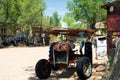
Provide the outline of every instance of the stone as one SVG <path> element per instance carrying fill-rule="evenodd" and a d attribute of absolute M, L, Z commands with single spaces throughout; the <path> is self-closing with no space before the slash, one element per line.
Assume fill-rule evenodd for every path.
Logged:
<path fill-rule="evenodd" d="M 106 71 L 105 70 L 105 66 L 101 65 L 99 65 L 95 68 L 96 72 Z"/>

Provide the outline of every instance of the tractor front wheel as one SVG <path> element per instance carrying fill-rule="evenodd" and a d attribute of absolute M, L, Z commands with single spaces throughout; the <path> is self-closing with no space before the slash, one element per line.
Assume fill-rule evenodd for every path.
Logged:
<path fill-rule="evenodd" d="M 77 68 L 77 73 L 80 79 L 88 79 L 92 74 L 92 64 L 89 58 L 87 57 L 80 57 L 77 63 L 76 70 Z"/>
<path fill-rule="evenodd" d="M 46 79 L 50 76 L 51 70 L 51 64 L 47 61 L 49 60 L 43 59 L 42 59 L 38 61 L 35 67 L 35 71 L 36 75 L 39 79 Z"/>

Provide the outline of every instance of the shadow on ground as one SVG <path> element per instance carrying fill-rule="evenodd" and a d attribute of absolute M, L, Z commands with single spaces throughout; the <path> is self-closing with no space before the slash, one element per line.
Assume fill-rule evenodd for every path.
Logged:
<path fill-rule="evenodd" d="M 58 70 L 58 71 L 54 71 L 52 70 L 50 77 L 47 79 L 46 80 L 60 80 L 60 79 L 82 80 L 77 78 L 78 78 L 75 72 L 76 72 L 76 68 L 75 67 L 71 67 L 65 70 Z M 27 69 L 25 69 L 25 71 L 32 72 L 31 75 L 28 80 L 41 80 L 41 79 L 38 79 L 38 77 L 37 78 L 34 71 L 34 67 L 31 66 L 29 67 Z M 44 80 L 45 80 L 45 79 Z"/>

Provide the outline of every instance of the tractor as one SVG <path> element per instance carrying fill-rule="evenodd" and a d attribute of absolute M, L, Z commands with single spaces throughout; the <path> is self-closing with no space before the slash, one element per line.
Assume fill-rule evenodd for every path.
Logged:
<path fill-rule="evenodd" d="M 85 44 L 84 55 L 78 54 L 78 50 L 74 50 L 75 45 L 68 40 L 64 41 L 60 41 L 51 43 L 50 47 L 49 48 L 49 58 L 47 59 L 41 59 L 37 62 L 35 66 L 35 70 L 36 76 L 40 79 L 46 79 L 51 76 L 50 75 L 52 70 L 66 69 L 70 66 L 69 65 L 73 63 L 76 64 L 76 70 L 77 74 L 80 79 L 88 79 L 92 74 L 92 43 L 90 42 L 85 42 Z M 72 36 L 76 36 L 80 33 L 83 33 L 88 35 L 89 33 L 89 36 L 95 33 L 95 30 L 84 30 L 73 28 L 59 28 L 51 27 L 53 28 L 49 28 L 47 31 L 48 34 L 58 35 L 59 34 L 67 36 L 65 37 Z"/>

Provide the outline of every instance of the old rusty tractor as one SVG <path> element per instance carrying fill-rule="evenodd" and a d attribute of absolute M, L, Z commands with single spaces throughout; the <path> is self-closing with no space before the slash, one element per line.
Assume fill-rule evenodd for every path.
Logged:
<path fill-rule="evenodd" d="M 80 79 L 88 79 L 92 74 L 92 43 L 90 42 L 85 42 L 85 48 L 84 55 L 83 55 L 76 53 L 78 50 L 73 50 L 74 46 L 75 47 L 70 41 L 66 40 L 67 41 L 63 41 L 55 42 L 51 43 L 49 50 L 49 57 L 48 61 L 47 59 L 40 59 L 37 63 L 35 67 L 35 71 L 38 78 L 42 79 L 46 79 L 50 76 L 51 72 L 51 70 L 65 69 L 68 68 L 71 63 L 77 64 L 76 65 L 76 70 L 77 74 Z M 69 28 L 49 28 L 47 31 L 48 35 L 49 34 L 57 35 L 60 34 L 68 36 L 77 36 L 80 32 L 91 35 L 94 34 L 95 30 L 85 30 Z"/>

